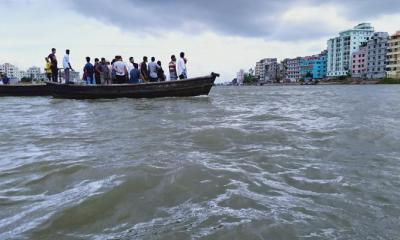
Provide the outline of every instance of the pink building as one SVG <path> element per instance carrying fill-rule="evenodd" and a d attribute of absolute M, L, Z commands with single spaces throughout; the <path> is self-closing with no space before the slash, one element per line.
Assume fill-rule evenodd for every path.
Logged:
<path fill-rule="evenodd" d="M 352 54 L 352 61 L 351 69 L 352 77 L 359 78 L 366 78 L 367 71 L 368 55 L 368 50 L 367 46 L 361 46 L 360 49 Z"/>

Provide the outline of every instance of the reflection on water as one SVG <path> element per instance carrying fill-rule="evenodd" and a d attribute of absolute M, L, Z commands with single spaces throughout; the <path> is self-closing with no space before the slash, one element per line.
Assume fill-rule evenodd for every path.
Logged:
<path fill-rule="evenodd" d="M 400 239 L 399 173 L 400 169 L 400 88 L 396 86 L 311 86 L 307 87 L 244 87 L 238 88 L 222 87 L 214 88 L 210 97 L 151 99 L 134 100 L 130 99 L 90 101 L 60 100 L 48 98 L 0 98 L 0 239 L 243 239 Z"/>

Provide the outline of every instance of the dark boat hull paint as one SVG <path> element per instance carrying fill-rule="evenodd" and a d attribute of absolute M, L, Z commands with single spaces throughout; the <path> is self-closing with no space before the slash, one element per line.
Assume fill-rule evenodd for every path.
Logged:
<path fill-rule="evenodd" d="M 46 85 L 42 84 L 34 85 L 26 85 L 22 84 L 20 85 L 0 85 L 0 96 L 50 96 L 50 88 Z"/>
<path fill-rule="evenodd" d="M 187 97 L 204 95 L 208 95 L 213 85 L 215 80 L 219 75 L 214 73 L 209 76 L 183 80 L 141 84 L 127 84 L 105 85 L 68 85 L 48 82 L 47 84 L 53 97 L 67 99 L 102 99 L 125 98 L 150 98 L 173 97 Z"/>

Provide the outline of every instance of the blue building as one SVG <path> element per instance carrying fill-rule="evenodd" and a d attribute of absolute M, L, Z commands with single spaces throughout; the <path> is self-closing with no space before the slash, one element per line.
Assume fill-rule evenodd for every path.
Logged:
<path fill-rule="evenodd" d="M 327 75 L 327 51 L 325 51 L 320 54 L 301 58 L 300 63 L 300 77 L 306 80 L 317 79 L 322 79 L 326 77 Z"/>

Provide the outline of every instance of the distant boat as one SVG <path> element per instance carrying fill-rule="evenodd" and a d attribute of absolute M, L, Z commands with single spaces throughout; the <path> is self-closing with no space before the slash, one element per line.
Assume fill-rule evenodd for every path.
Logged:
<path fill-rule="evenodd" d="M 50 96 L 50 92 L 49 87 L 44 84 L 12 84 L 8 85 L 0 85 L 0 97 L 9 96 Z"/>
<path fill-rule="evenodd" d="M 103 99 L 126 98 L 150 98 L 173 97 L 187 97 L 204 95 L 208 95 L 215 81 L 219 74 L 212 73 L 208 76 L 182 80 L 137 84 L 123 84 L 101 85 L 83 85 L 73 84 L 69 85 L 50 82 L 46 82 L 47 85 L 51 94 L 54 98 L 71 99 Z"/>

